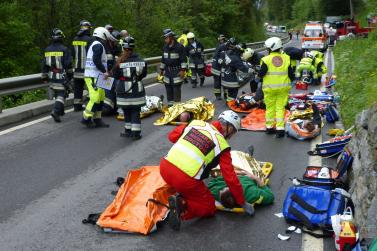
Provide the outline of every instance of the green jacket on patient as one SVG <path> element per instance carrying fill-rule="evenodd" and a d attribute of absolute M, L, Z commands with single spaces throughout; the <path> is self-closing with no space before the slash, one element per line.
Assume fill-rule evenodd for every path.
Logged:
<path fill-rule="evenodd" d="M 274 200 L 274 196 L 272 192 L 268 186 L 258 186 L 254 180 L 247 176 L 237 176 L 243 188 L 244 195 L 245 199 L 248 203 L 255 204 L 267 205 L 272 204 Z M 227 187 L 226 183 L 223 178 L 224 177 L 219 176 L 219 177 L 214 178 L 209 182 L 208 187 L 211 192 L 217 201 L 221 202 L 225 207 L 237 207 L 236 205 L 230 206 L 224 205 L 224 198 L 220 198 L 220 193 Z"/>

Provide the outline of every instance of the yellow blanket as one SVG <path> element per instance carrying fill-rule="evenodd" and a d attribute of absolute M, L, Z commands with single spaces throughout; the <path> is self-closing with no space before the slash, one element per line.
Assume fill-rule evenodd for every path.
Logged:
<path fill-rule="evenodd" d="M 215 110 L 214 104 L 210 102 L 204 97 L 199 97 L 186 101 L 186 102 L 174 104 L 172 107 L 166 108 L 164 110 L 164 116 L 157 120 L 153 125 L 164 125 L 169 124 L 173 122 L 178 118 L 181 113 L 185 112 L 189 112 L 193 114 L 193 120 L 201 120 L 205 121 L 213 118 Z"/>

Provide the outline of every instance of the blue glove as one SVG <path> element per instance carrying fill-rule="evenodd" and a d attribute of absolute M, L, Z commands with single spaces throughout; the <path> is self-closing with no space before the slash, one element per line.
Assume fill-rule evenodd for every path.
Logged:
<path fill-rule="evenodd" d="M 254 208 L 253 207 L 250 203 L 245 202 L 242 206 L 242 207 L 245 211 L 245 213 L 249 216 L 253 216 L 255 212 Z"/>

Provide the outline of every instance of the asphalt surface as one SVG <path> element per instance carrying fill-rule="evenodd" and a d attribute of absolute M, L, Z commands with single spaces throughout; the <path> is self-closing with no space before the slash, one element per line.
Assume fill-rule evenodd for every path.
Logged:
<path fill-rule="evenodd" d="M 79 124 L 81 113 L 67 113 L 61 124 L 56 124 L 50 119 L 16 131 L 0 136 L 0 250 L 175 250 L 301 250 L 301 235 L 294 234 L 289 241 L 282 241 L 277 238 L 278 233 L 284 234 L 287 226 L 283 218 L 278 218 L 274 214 L 280 212 L 286 191 L 291 184 L 290 177 L 301 176 L 308 162 L 307 152 L 310 147 L 310 142 L 301 142 L 289 138 L 277 139 L 264 133 L 241 131 L 230 140 L 231 148 L 245 151 L 250 144 L 255 146 L 254 156 L 259 160 L 272 162 L 275 166 L 270 177 L 270 186 L 275 195 L 275 201 L 273 205 L 265 207 L 257 207 L 255 217 L 219 212 L 215 217 L 184 222 L 180 232 L 175 232 L 165 226 L 149 236 L 144 236 L 133 234 L 105 234 L 98 227 L 80 223 L 88 214 L 101 212 L 113 199 L 112 191 L 118 189 L 114 183 L 116 177 L 126 175 L 127 171 L 145 165 L 158 165 L 161 157 L 166 154 L 171 145 L 165 135 L 174 127 L 170 126 L 157 127 L 152 124 L 161 114 L 156 114 L 142 120 L 143 139 L 136 142 L 118 137 L 123 128 L 123 123 L 111 118 L 103 118 L 112 126 L 107 129 L 98 129 L 88 130 Z M 211 100 L 215 100 L 212 93 L 212 78 L 207 78 L 205 87 L 194 89 L 188 84 L 183 86 L 183 100 L 205 95 Z M 158 95 L 166 93 L 162 84 L 147 89 L 147 95 Z M 216 106 L 216 115 L 227 108 L 223 101 L 213 101 Z"/>

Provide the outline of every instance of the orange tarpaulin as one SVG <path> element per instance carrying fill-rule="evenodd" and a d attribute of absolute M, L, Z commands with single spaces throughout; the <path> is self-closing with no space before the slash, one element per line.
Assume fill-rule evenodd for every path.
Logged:
<path fill-rule="evenodd" d="M 257 131 L 264 131 L 266 130 L 265 123 L 265 109 L 255 108 L 247 116 L 242 119 L 241 120 L 241 128 L 246 130 Z M 285 116 L 285 121 L 289 121 L 288 120 L 290 113 L 289 111 L 286 111 Z"/>
<path fill-rule="evenodd" d="M 227 104 L 230 109 L 236 112 L 241 113 L 248 113 L 252 112 L 253 109 L 254 109 L 256 108 L 251 108 L 246 110 L 244 110 L 239 107 L 237 107 L 236 102 L 236 100 L 230 100 L 232 101 L 228 101 Z"/>
<path fill-rule="evenodd" d="M 168 197 L 176 192 L 173 189 L 167 185 L 160 175 L 160 171 L 159 166 L 144 166 L 139 169 L 130 171 L 112 203 L 111 203 L 101 215 L 96 224 L 103 228 L 112 229 L 108 232 L 112 231 L 117 232 L 122 231 L 126 232 L 141 233 L 146 235 L 155 229 L 156 223 L 164 219 L 168 211 L 166 207 L 160 204 L 148 200 L 153 199 L 166 205 L 168 205 Z"/>

